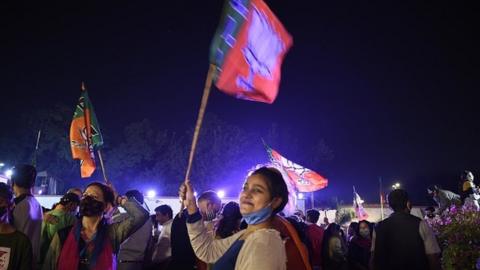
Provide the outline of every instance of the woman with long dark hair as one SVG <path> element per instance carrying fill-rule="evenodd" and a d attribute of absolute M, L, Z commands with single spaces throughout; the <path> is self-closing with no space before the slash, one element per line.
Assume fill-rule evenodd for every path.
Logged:
<path fill-rule="evenodd" d="M 347 254 L 347 248 L 345 242 L 345 237 L 340 225 L 334 223 L 330 223 L 324 233 L 322 252 L 322 258 L 323 270 L 344 270 L 348 269 Z"/>
<path fill-rule="evenodd" d="M 231 201 L 226 204 L 223 208 L 220 220 L 217 227 L 216 232 L 217 237 L 222 239 L 230 236 L 240 231 L 240 226 L 242 217 L 238 203 Z"/>
<path fill-rule="evenodd" d="M 76 270 L 85 270 L 90 269 L 107 270 L 116 269 L 115 264 L 115 258 L 114 254 L 118 253 L 120 244 L 134 232 L 145 223 L 149 216 L 147 211 L 133 198 L 119 197 L 115 198 L 114 193 L 111 188 L 101 183 L 94 182 L 88 185 L 83 194 L 80 204 L 80 217 L 74 225 L 59 231 L 54 237 L 44 262 L 43 269 Z M 112 224 L 108 224 L 104 217 L 108 202 L 115 205 L 115 203 L 124 208 L 129 215 L 124 221 Z"/>
<path fill-rule="evenodd" d="M 285 207 L 288 201 L 288 190 L 285 182 L 280 172 L 274 168 L 263 167 L 256 170 L 246 179 L 239 197 L 240 205 L 240 211 L 244 220 L 248 224 L 247 228 L 225 239 L 214 239 L 213 235 L 208 233 L 204 226 L 196 202 L 193 189 L 189 181 L 180 187 L 180 196 L 185 199 L 184 203 L 188 211 L 187 226 L 192 246 L 198 258 L 205 262 L 214 264 L 213 270 L 246 269 L 279 270 L 286 269 L 286 256 L 285 247 L 279 232 L 272 227 L 272 218 Z"/>

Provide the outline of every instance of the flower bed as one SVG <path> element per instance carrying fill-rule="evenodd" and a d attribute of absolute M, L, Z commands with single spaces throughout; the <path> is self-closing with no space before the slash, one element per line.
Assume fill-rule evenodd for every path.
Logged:
<path fill-rule="evenodd" d="M 453 206 L 443 212 L 441 216 L 431 220 L 427 220 L 437 236 L 442 249 L 442 268 L 448 270 L 453 269 L 480 269 L 480 212 L 470 207 L 461 207 Z"/>

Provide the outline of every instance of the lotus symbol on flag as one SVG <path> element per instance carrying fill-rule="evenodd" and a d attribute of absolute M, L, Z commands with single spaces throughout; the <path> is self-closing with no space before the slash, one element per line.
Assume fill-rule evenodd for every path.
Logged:
<path fill-rule="evenodd" d="M 242 51 L 246 61 L 249 66 L 249 74 L 245 77 L 241 76 L 237 77 L 237 86 L 246 90 L 247 91 L 253 91 L 253 82 L 255 74 L 258 74 L 268 79 L 272 79 L 273 70 L 276 66 L 276 64 L 279 54 L 284 50 L 284 44 L 270 23 L 265 14 L 264 14 L 255 7 L 252 10 L 252 16 L 251 23 L 248 30 L 248 39 L 247 46 Z"/>

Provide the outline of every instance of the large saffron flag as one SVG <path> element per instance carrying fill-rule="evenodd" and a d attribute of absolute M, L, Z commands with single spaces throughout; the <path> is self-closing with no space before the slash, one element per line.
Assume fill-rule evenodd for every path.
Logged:
<path fill-rule="evenodd" d="M 210 62 L 215 65 L 215 72 L 213 79 L 218 89 L 230 95 L 243 99 L 271 103 L 276 99 L 281 75 L 281 66 L 284 56 L 292 44 L 292 38 L 275 15 L 262 0 L 226 0 L 222 17 L 211 45 L 210 54 Z"/>
<path fill-rule="evenodd" d="M 325 188 L 328 184 L 328 180 L 319 174 L 309 169 L 295 163 L 287 159 L 271 148 L 265 144 L 266 149 L 270 159 L 272 163 L 273 163 L 284 170 L 288 176 L 290 183 L 300 192 L 313 192 Z"/>
<path fill-rule="evenodd" d="M 364 220 L 368 218 L 368 215 L 365 210 L 363 206 L 364 201 L 361 198 L 357 192 L 356 191 L 354 186 L 353 189 L 353 197 L 354 195 L 353 202 L 353 208 L 354 206 L 356 216 L 359 221 L 362 220 Z"/>
<path fill-rule="evenodd" d="M 103 145 L 103 140 L 95 113 L 91 102 L 88 96 L 88 93 L 82 84 L 82 92 L 75 110 L 72 122 L 70 128 L 70 138 L 72 155 L 73 159 L 80 159 L 81 177 L 84 178 L 90 177 L 96 168 L 95 160 L 94 149 Z"/>

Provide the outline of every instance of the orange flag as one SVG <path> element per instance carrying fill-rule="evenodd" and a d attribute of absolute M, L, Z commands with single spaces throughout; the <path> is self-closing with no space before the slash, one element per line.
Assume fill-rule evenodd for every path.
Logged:
<path fill-rule="evenodd" d="M 70 138 L 72 155 L 73 159 L 79 159 L 81 167 L 81 177 L 84 178 L 90 177 L 96 169 L 94 149 L 103 145 L 103 140 L 95 113 L 83 83 L 82 84 L 82 92 L 75 110 L 70 129 Z"/>

